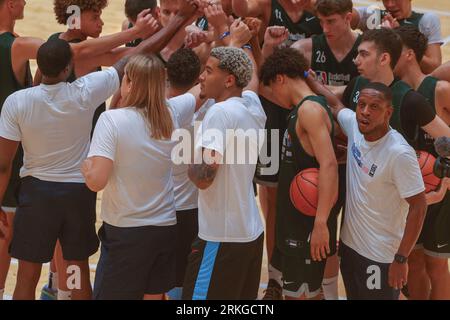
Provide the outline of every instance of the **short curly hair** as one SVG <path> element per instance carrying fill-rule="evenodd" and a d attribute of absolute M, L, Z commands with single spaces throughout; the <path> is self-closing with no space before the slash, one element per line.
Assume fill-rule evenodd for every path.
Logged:
<path fill-rule="evenodd" d="M 193 86 L 195 84 L 199 77 L 201 69 L 201 63 L 199 58 L 195 52 L 191 49 L 187 48 L 181 48 L 172 54 L 168 61 L 166 66 L 167 70 L 168 79 L 171 85 L 177 88 L 184 88 Z"/>
<path fill-rule="evenodd" d="M 251 60 L 245 52 L 241 49 L 230 47 L 217 47 L 212 50 L 210 55 L 215 58 L 219 60 L 219 68 L 226 71 L 235 76 L 236 80 L 236 84 L 239 88 L 243 88 L 248 85 L 251 79 L 253 70 L 253 65 Z"/>
<path fill-rule="evenodd" d="M 261 81 L 267 86 L 274 80 L 275 80 L 277 75 L 285 75 L 288 77 L 293 79 L 304 78 L 304 74 L 309 68 L 309 64 L 307 59 L 299 51 L 289 47 L 283 48 L 277 48 L 272 55 L 268 57 L 264 63 L 261 68 L 261 72 L 260 77 Z"/>
<path fill-rule="evenodd" d="M 412 25 L 403 25 L 393 30 L 400 36 L 400 37 L 404 46 L 414 51 L 417 62 L 421 62 L 427 50 L 428 46 L 428 40 L 427 36 L 422 33 L 418 28 Z"/>
<path fill-rule="evenodd" d="M 57 23 L 65 25 L 68 19 L 73 13 L 67 13 L 67 8 L 72 5 L 78 6 L 80 8 L 81 12 L 89 10 L 95 11 L 99 11 L 104 9 L 108 4 L 108 0 L 54 0 L 54 12 L 56 17 Z"/>

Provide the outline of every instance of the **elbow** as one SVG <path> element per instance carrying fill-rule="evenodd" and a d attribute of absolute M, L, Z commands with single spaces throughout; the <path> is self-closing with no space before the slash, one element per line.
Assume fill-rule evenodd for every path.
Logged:
<path fill-rule="evenodd" d="M 107 181 L 104 181 L 100 179 L 98 179 L 89 174 L 86 174 L 85 177 L 85 183 L 88 188 L 92 191 L 97 193 L 98 192 L 102 191 L 106 186 L 107 185 Z"/>

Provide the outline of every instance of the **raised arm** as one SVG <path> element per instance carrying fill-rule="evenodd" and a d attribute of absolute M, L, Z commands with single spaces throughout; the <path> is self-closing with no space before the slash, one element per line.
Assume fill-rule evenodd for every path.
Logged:
<path fill-rule="evenodd" d="M 126 43 L 138 38 L 147 38 L 154 30 L 152 26 L 154 20 L 150 13 L 149 9 L 142 11 L 139 15 L 135 26 L 131 28 L 115 34 L 104 36 L 94 39 L 90 39 L 77 43 L 71 44 L 75 61 L 79 60 L 83 61 L 85 59 L 92 59 L 92 58 L 110 51 Z"/>
<path fill-rule="evenodd" d="M 158 31 L 158 32 L 149 38 L 140 43 L 135 49 L 134 54 L 148 54 L 152 53 L 159 52 L 164 48 L 173 36 L 196 11 L 197 7 L 195 0 L 184 0 L 177 15 L 172 18 L 167 26 Z M 113 66 L 118 72 L 120 80 L 122 79 L 124 70 L 130 56 L 126 56 L 119 61 Z"/>
<path fill-rule="evenodd" d="M 334 94 L 326 87 L 320 82 L 316 80 L 310 71 L 306 80 L 306 81 L 309 86 L 316 94 L 324 96 L 327 100 L 328 105 L 331 107 L 331 110 L 335 119 L 337 119 L 337 116 L 340 111 L 345 108 L 345 107 L 337 96 Z"/>
<path fill-rule="evenodd" d="M 422 71 L 426 74 L 432 73 L 432 72 L 442 64 L 442 57 L 441 44 L 430 44 L 428 46 L 424 56 L 420 64 Z"/>
<path fill-rule="evenodd" d="M 233 13 L 240 17 L 259 17 L 263 15 L 264 11 L 264 6 L 270 5 L 270 2 L 266 0 L 232 0 L 232 5 Z"/>

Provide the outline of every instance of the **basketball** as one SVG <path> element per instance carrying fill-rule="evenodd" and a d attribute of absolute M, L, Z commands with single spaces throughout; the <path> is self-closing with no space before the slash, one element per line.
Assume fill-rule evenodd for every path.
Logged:
<path fill-rule="evenodd" d="M 316 168 L 311 168 L 304 170 L 297 174 L 291 183 L 290 190 L 290 198 L 295 208 L 305 215 L 314 217 L 316 214 L 318 203 L 318 186 L 319 170 Z"/>
<path fill-rule="evenodd" d="M 434 175 L 433 169 L 436 159 L 434 156 L 427 152 L 423 151 L 417 151 L 416 153 L 423 178 L 425 185 L 426 193 L 437 190 L 441 182 L 439 178 Z"/>

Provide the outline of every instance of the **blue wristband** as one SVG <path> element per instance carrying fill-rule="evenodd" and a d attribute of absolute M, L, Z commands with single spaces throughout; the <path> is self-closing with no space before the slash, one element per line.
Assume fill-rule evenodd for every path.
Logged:
<path fill-rule="evenodd" d="M 304 77 L 305 79 L 308 78 L 309 74 L 309 71 L 304 71 Z"/>
<path fill-rule="evenodd" d="M 242 46 L 242 49 L 247 49 L 251 51 L 253 50 L 252 46 L 249 44 L 244 44 L 246 45 Z"/>
<path fill-rule="evenodd" d="M 222 40 L 227 37 L 230 36 L 230 31 L 227 31 L 223 33 L 219 38 L 219 40 Z"/>

